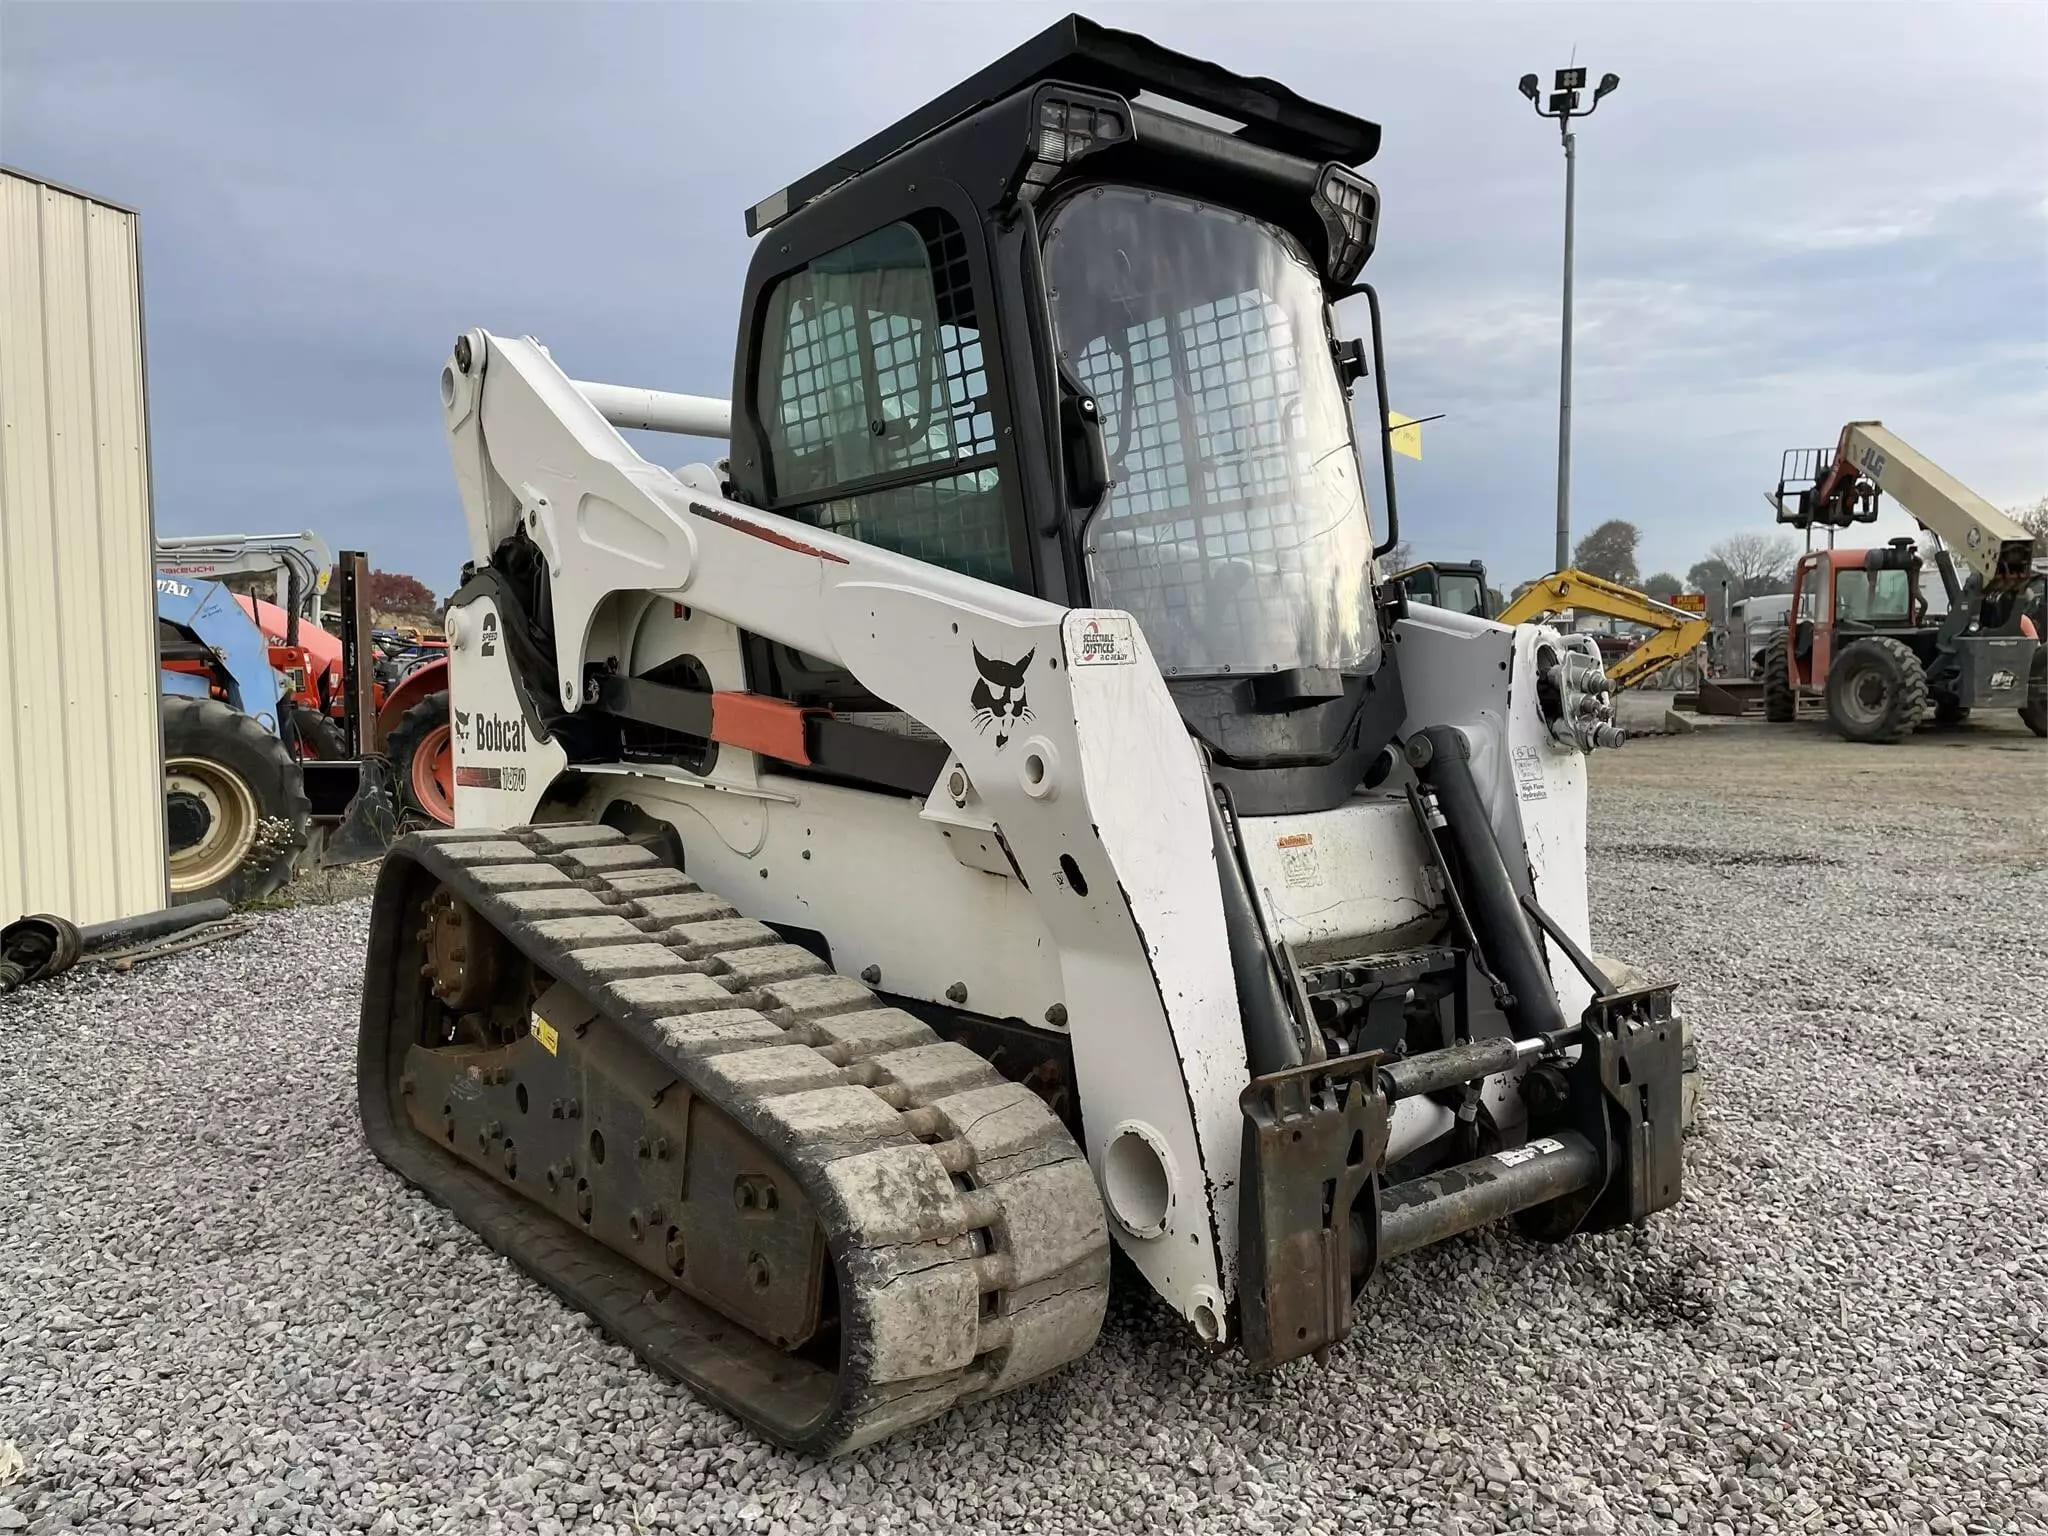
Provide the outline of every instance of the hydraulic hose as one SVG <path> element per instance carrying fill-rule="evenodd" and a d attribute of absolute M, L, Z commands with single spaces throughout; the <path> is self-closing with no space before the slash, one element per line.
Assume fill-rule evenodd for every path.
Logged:
<path fill-rule="evenodd" d="M 1227 938 L 1251 1074 L 1256 1077 L 1303 1064 L 1304 1052 L 1257 915 L 1216 795 L 1208 796 L 1214 854 L 1226 924 Z"/>
<path fill-rule="evenodd" d="M 1471 769 L 1469 739 L 1454 726 L 1429 726 L 1408 740 L 1410 766 L 1435 794 L 1458 859 L 1454 878 L 1488 971 L 1509 989 L 1502 1006 L 1516 1037 L 1548 1034 L 1564 1028 L 1566 1023 L 1543 958 L 1539 940 L 1524 911 Z"/>

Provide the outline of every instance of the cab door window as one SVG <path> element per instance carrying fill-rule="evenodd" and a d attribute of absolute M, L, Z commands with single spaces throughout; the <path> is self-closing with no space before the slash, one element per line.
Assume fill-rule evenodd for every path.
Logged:
<path fill-rule="evenodd" d="M 991 373 L 973 293 L 965 240 L 957 223 L 941 210 L 926 210 L 840 246 L 780 280 L 768 295 L 755 405 L 767 452 L 772 506 L 835 532 L 1003 585 L 1024 586 L 999 467 Z"/>

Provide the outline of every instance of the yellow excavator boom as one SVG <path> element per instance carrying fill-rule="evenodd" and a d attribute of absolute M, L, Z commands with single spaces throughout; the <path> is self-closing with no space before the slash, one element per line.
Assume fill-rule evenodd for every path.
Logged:
<path fill-rule="evenodd" d="M 1577 569 L 1568 569 L 1543 577 L 1508 604 L 1498 617 L 1501 624 L 1519 624 L 1568 610 L 1591 612 L 1651 627 L 1657 631 L 1606 671 L 1617 689 L 1640 684 L 1706 641 L 1711 627 L 1705 616 L 1651 598 L 1633 589 Z"/>

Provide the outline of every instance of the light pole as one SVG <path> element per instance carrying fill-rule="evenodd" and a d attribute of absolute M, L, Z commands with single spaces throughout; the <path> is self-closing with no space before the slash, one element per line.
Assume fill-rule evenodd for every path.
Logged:
<path fill-rule="evenodd" d="M 1556 70 L 1553 90 L 1546 108 L 1539 99 L 1538 77 L 1533 73 L 1522 76 L 1518 88 L 1542 116 L 1558 120 L 1566 163 L 1566 187 L 1563 271 L 1562 330 L 1557 478 L 1556 570 L 1565 570 L 1570 562 L 1569 507 L 1573 313 L 1573 258 L 1575 178 L 1575 136 L 1568 125 L 1576 117 L 1590 116 L 1601 100 L 1619 86 L 1619 77 L 1612 73 L 1603 74 L 1590 101 L 1581 111 L 1580 101 L 1588 73 L 1583 66 Z"/>

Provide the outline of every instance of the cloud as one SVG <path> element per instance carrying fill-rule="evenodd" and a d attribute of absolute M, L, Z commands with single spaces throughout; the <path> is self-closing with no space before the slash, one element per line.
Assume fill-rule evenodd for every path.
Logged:
<path fill-rule="evenodd" d="M 2038 87 L 2048 8 L 1884 7 L 1881 25 L 1845 26 L 1839 6 L 1106 6 L 1100 17 L 1383 122 L 1383 222 L 1370 276 L 1383 294 L 1394 403 L 1430 423 L 1422 464 L 1402 463 L 1403 530 L 1425 554 L 1486 553 L 1509 582 L 1549 566 L 1554 491 L 1562 160 L 1555 126 L 1534 119 L 1513 83 L 1570 55 L 1624 82 L 1580 133 L 1574 521 L 1638 520 L 1646 566 L 1684 568 L 1727 532 L 1759 527 L 1780 448 L 1828 440 L 1848 417 L 1877 415 L 1997 502 L 2048 492 L 2047 102 Z M 142 208 L 159 524 L 173 532 L 302 525 L 448 591 L 466 551 L 432 387 L 452 336 L 469 325 L 540 336 L 574 375 L 726 394 L 740 291 L 749 256 L 740 210 L 848 148 L 1059 15 L 1060 7 L 84 7 L 16 2 L 0 62 L 0 138 L 9 161 Z M 704 446 L 657 442 L 644 449 L 670 463 Z"/>

